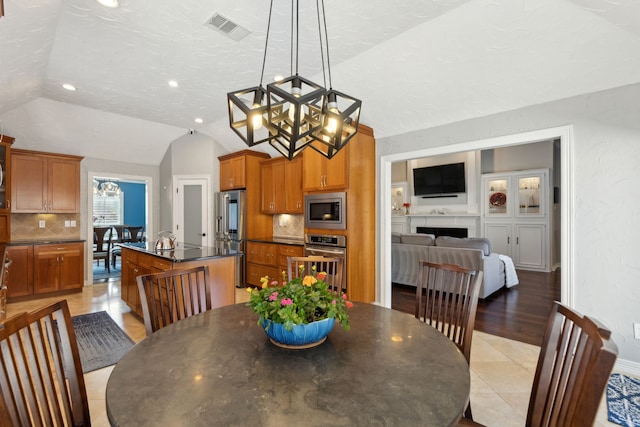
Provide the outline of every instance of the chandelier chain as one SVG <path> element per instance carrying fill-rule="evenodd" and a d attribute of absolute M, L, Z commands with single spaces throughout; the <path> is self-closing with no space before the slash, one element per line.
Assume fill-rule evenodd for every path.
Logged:
<path fill-rule="evenodd" d="M 270 5 L 268 21 L 267 30 L 265 41 L 265 46 L 262 65 L 261 75 L 260 80 L 260 85 L 258 86 L 262 87 L 263 83 L 264 74 L 267 54 L 268 44 L 270 31 L 272 14 L 273 6 L 273 0 L 271 0 Z"/>

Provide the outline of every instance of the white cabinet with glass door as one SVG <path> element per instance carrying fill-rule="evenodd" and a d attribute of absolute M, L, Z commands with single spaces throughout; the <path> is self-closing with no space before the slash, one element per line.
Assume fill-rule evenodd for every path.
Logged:
<path fill-rule="evenodd" d="M 491 241 L 492 251 L 511 256 L 517 268 L 536 270 L 549 271 L 551 262 L 550 257 L 550 248 L 549 184 L 549 170 L 545 169 L 486 174 L 482 175 L 482 209 L 483 235 Z"/>

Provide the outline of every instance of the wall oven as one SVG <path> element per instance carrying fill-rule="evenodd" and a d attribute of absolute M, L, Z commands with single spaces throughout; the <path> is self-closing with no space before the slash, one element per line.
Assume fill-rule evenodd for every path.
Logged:
<path fill-rule="evenodd" d="M 333 193 L 326 193 L 308 194 L 304 196 L 305 203 L 304 210 L 305 228 L 342 230 L 346 228 L 346 192 L 335 192 Z"/>
<path fill-rule="evenodd" d="M 314 234 L 305 234 L 305 256 L 320 256 L 343 259 L 343 276 L 342 283 L 343 291 L 348 294 L 347 275 L 346 240 L 346 236 Z"/>

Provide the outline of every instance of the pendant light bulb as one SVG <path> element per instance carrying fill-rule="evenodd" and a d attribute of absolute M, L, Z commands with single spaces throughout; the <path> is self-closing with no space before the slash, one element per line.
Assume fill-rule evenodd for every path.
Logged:
<path fill-rule="evenodd" d="M 291 94 L 296 98 L 300 98 L 301 94 L 301 84 L 300 80 L 297 78 L 292 81 Z M 288 113 L 289 117 L 289 118 L 292 122 L 295 120 L 297 111 L 295 105 L 291 104 L 290 104 Z"/>
<path fill-rule="evenodd" d="M 254 113 L 251 118 L 252 129 L 256 130 L 260 129 L 262 126 L 262 115 L 258 113 Z M 261 105 L 257 103 L 253 105 L 253 108 L 259 108 Z"/>
<path fill-rule="evenodd" d="M 326 130 L 331 134 L 335 134 L 338 126 L 338 122 L 337 118 L 333 116 L 329 116 L 326 126 Z M 333 113 L 339 116 L 339 111 L 337 107 L 337 102 L 335 100 L 328 102 L 327 107 L 328 111 Z"/>

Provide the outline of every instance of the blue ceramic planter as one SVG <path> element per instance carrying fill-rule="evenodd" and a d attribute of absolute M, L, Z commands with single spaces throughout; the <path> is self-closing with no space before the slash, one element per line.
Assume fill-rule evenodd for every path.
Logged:
<path fill-rule="evenodd" d="M 265 320 L 262 325 L 267 335 L 273 344 L 287 348 L 309 348 L 320 344 L 325 341 L 327 336 L 334 326 L 335 322 L 335 318 L 329 318 L 307 324 L 298 325 L 294 325 L 292 331 L 287 331 L 283 324 L 271 322 L 270 320 Z"/>

